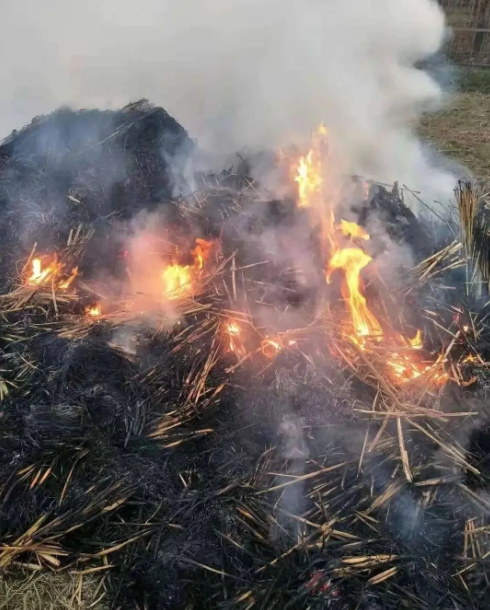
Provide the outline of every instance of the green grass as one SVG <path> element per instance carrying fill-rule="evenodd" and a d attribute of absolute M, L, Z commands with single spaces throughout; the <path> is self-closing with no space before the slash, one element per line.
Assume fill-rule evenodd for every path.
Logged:
<path fill-rule="evenodd" d="M 489 69 L 460 69 L 458 76 L 458 85 L 461 92 L 468 93 L 477 93 L 490 94 L 490 66 Z"/>

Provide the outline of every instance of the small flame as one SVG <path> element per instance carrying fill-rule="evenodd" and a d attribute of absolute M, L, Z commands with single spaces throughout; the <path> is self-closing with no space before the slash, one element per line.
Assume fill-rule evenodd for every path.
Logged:
<path fill-rule="evenodd" d="M 242 330 L 239 325 L 234 321 L 230 321 L 226 326 L 226 331 L 228 335 L 229 339 L 229 350 L 234 353 L 241 358 L 245 355 L 246 351 L 241 341 Z"/>
<path fill-rule="evenodd" d="M 328 131 L 326 125 L 323 123 L 322 122 L 318 128 L 317 133 L 320 136 L 326 136 L 328 135 Z"/>
<path fill-rule="evenodd" d="M 63 273 L 64 265 L 55 258 L 48 264 L 43 263 L 43 258 L 34 258 L 32 261 L 32 270 L 31 275 L 27 278 L 26 283 L 29 285 L 38 287 L 53 284 L 60 290 L 66 290 L 72 283 L 78 274 L 78 268 L 76 267 L 72 270 L 71 274 L 68 278 L 60 279 L 60 277 Z"/>
<path fill-rule="evenodd" d="M 195 266 L 198 270 L 202 270 L 206 261 L 208 260 L 215 245 L 215 241 L 208 241 L 200 238 L 196 238 L 196 246 L 192 253 L 194 257 L 194 262 Z"/>
<path fill-rule="evenodd" d="M 342 218 L 340 224 L 340 229 L 344 235 L 353 238 L 361 239 L 366 241 L 370 239 L 369 235 L 364 228 L 353 222 L 350 222 Z"/>
<path fill-rule="evenodd" d="M 413 349 L 419 350 L 423 348 L 423 337 L 422 332 L 421 330 L 417 330 L 417 332 L 414 338 L 413 339 L 409 339 L 411 345 Z"/>
<path fill-rule="evenodd" d="M 100 304 L 96 304 L 96 305 L 89 307 L 85 308 L 85 312 L 88 317 L 95 318 L 100 318 L 102 314 L 102 308 Z"/>
<path fill-rule="evenodd" d="M 67 279 L 61 282 L 58 287 L 63 290 L 66 290 L 72 283 L 77 276 L 78 274 L 78 267 L 76 267 L 72 269 L 72 273 L 70 277 Z"/>

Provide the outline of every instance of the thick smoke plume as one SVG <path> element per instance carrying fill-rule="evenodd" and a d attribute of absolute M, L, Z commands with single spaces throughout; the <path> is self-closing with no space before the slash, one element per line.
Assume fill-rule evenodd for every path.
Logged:
<path fill-rule="evenodd" d="M 447 196 L 454 180 L 444 171 L 434 171 L 412 129 L 422 109 L 440 104 L 442 93 L 436 82 L 414 64 L 437 52 L 445 36 L 444 15 L 434 0 L 151 0 L 84 0 L 47 0 L 43 2 L 4 0 L 0 7 L 2 66 L 0 70 L 2 93 L 0 104 L 0 133 L 6 134 L 13 128 L 23 125 L 34 115 L 50 111 L 63 103 L 77 107 L 118 107 L 143 96 L 163 106 L 195 136 L 202 147 L 225 155 L 245 146 L 274 148 L 303 141 L 322 120 L 326 123 L 340 152 L 344 170 L 391 182 L 396 180 L 423 191 L 428 196 Z"/>

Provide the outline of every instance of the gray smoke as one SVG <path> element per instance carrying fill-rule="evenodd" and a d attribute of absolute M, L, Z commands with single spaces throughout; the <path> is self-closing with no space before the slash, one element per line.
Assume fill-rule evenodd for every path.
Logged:
<path fill-rule="evenodd" d="M 225 155 L 244 146 L 278 148 L 292 142 L 301 143 L 322 120 L 329 126 L 343 170 L 386 181 L 398 180 L 431 196 L 447 197 L 454 179 L 443 170 L 437 170 L 413 132 L 421 111 L 439 106 L 443 97 L 439 84 L 414 64 L 438 52 L 445 35 L 444 16 L 434 0 L 178 0 L 47 0 L 43 2 L 4 0 L 0 6 L 0 48 L 4 59 L 0 67 L 0 134 L 28 122 L 33 115 L 45 113 L 64 103 L 76 107 L 118 107 L 143 96 L 167 109 L 207 148 Z"/>

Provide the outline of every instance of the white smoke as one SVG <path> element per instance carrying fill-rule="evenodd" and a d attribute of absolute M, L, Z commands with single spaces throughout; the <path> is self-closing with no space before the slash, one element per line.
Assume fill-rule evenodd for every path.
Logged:
<path fill-rule="evenodd" d="M 43 0 L 3 0 L 0 6 L 0 47 L 3 59 L 0 69 L 0 135 L 24 124 L 35 114 L 45 113 L 64 103 L 76 107 L 118 107 L 143 96 L 164 107 L 188 129 L 203 147 L 227 154 L 245 146 L 274 148 L 304 140 L 321 121 L 325 121 L 341 154 L 344 170 L 391 182 L 397 180 L 432 196 L 446 196 L 454 181 L 447 173 L 433 169 L 412 129 L 421 110 L 437 106 L 443 97 L 440 88 L 426 73 L 414 67 L 414 63 L 438 51 L 445 35 L 444 15 L 434 0 L 138 0 Z"/>

